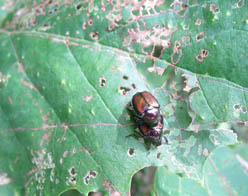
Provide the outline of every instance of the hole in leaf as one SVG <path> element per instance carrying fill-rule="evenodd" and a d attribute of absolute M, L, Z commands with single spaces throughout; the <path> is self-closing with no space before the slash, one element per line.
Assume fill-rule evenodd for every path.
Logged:
<path fill-rule="evenodd" d="M 128 80 L 129 78 L 129 77 L 125 75 L 122 77 L 124 80 Z"/>
<path fill-rule="evenodd" d="M 91 26 L 93 25 L 93 19 L 91 17 L 88 21 L 88 25 Z"/>
<path fill-rule="evenodd" d="M 132 14 L 135 16 L 139 16 L 140 14 L 139 10 L 132 10 Z"/>
<path fill-rule="evenodd" d="M 199 18 L 195 21 L 195 25 L 198 26 L 202 24 L 202 19 Z"/>
<path fill-rule="evenodd" d="M 124 95 L 126 95 L 132 90 L 130 88 L 126 87 L 120 87 L 119 90 L 120 93 Z"/>
<path fill-rule="evenodd" d="M 89 174 L 91 177 L 96 178 L 97 174 L 97 172 L 95 171 L 90 171 Z"/>
<path fill-rule="evenodd" d="M 136 89 L 136 86 L 133 82 L 132 84 L 132 88 L 135 89 Z"/>
<path fill-rule="evenodd" d="M 107 31 L 113 31 L 115 28 L 114 24 L 109 24 L 107 28 Z"/>
<path fill-rule="evenodd" d="M 74 167 L 72 167 L 69 171 L 72 176 L 75 176 L 76 175 L 76 171 Z"/>
<path fill-rule="evenodd" d="M 239 0 L 239 3 L 238 1 L 237 5 L 239 8 L 244 6 L 245 4 L 245 0 Z"/>
<path fill-rule="evenodd" d="M 204 39 L 205 37 L 205 33 L 203 32 L 201 32 L 197 34 L 196 37 L 196 41 L 198 42 Z"/>
<path fill-rule="evenodd" d="M 87 176 L 84 177 L 84 184 L 88 185 L 89 183 L 90 178 L 88 174 Z"/>
<path fill-rule="evenodd" d="M 161 155 L 160 151 L 158 154 L 157 152 L 157 159 L 160 159 Z"/>
<path fill-rule="evenodd" d="M 188 6 L 187 4 L 183 4 L 182 7 L 183 8 L 185 9 L 189 7 Z"/>
<path fill-rule="evenodd" d="M 73 196 L 71 195 L 76 196 L 82 196 L 82 194 L 78 191 L 76 189 L 73 189 L 71 190 L 66 191 L 60 195 L 63 196 Z"/>
<path fill-rule="evenodd" d="M 143 169 L 139 171 L 133 176 L 131 186 L 131 194 L 132 196 L 139 195 L 144 195 L 142 196 L 148 195 L 152 195 L 152 187 L 155 173 L 156 169 L 156 167 L 155 167 L 151 166 L 153 167 L 148 167 Z"/>
<path fill-rule="evenodd" d="M 105 77 L 100 77 L 99 80 L 99 87 L 102 88 L 106 86 L 106 83 L 107 81 Z"/>
<path fill-rule="evenodd" d="M 202 62 L 204 61 L 204 59 L 199 53 L 196 57 L 197 61 Z"/>
<path fill-rule="evenodd" d="M 79 10 L 82 8 L 83 8 L 83 3 L 78 3 L 80 4 L 76 5 L 76 9 Z"/>
<path fill-rule="evenodd" d="M 104 195 L 100 192 L 91 192 L 90 191 L 89 196 L 102 196 Z"/>
<path fill-rule="evenodd" d="M 201 55 L 204 59 L 205 58 L 209 55 L 209 51 L 206 49 L 202 49 L 201 51 Z"/>
<path fill-rule="evenodd" d="M 71 179 L 72 184 L 76 184 L 76 179 L 77 178 L 73 177 Z"/>
<path fill-rule="evenodd" d="M 91 32 L 90 35 L 91 39 L 95 40 L 99 40 L 99 36 L 98 32 Z"/>
<path fill-rule="evenodd" d="M 210 11 L 214 14 L 219 12 L 220 10 L 215 3 L 211 3 L 213 4 L 210 4 Z"/>
<path fill-rule="evenodd" d="M 161 55 L 163 48 L 161 45 L 157 45 L 157 47 L 156 45 L 153 53 L 153 56 L 159 58 Z"/>
<path fill-rule="evenodd" d="M 184 24 L 183 27 L 182 25 L 183 30 L 189 30 L 189 25 Z"/>
<path fill-rule="evenodd" d="M 241 110 L 244 114 L 245 113 L 247 112 L 247 108 L 245 106 L 241 106 Z"/>
<path fill-rule="evenodd" d="M 85 21 L 82 26 L 82 29 L 85 30 L 88 26 L 88 25 Z"/>
<path fill-rule="evenodd" d="M 134 148 L 129 148 L 128 151 L 128 155 L 130 156 L 134 156 L 135 154 Z"/>

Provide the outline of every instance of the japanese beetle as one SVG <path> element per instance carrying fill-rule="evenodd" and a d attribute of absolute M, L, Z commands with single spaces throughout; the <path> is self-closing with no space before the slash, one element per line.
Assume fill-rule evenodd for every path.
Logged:
<path fill-rule="evenodd" d="M 163 116 L 161 115 L 159 115 L 158 120 L 158 122 L 156 126 L 151 126 L 144 122 L 139 124 L 138 126 L 140 133 L 140 134 L 143 138 L 149 142 L 150 142 L 156 145 L 156 146 L 161 145 L 162 141 L 163 129 Z M 167 143 L 167 139 L 166 137 L 166 141 Z"/>
<path fill-rule="evenodd" d="M 144 138 L 146 142 L 152 143 L 157 146 L 161 144 L 163 139 L 164 139 L 167 144 L 168 142 L 167 138 L 163 135 L 163 117 L 160 113 L 160 106 L 158 102 L 155 97 L 148 92 L 146 91 L 142 91 L 144 92 L 139 92 L 134 95 L 132 99 L 131 103 L 128 108 L 132 115 L 131 117 L 134 119 L 139 130 L 140 131 L 136 131 L 136 134 L 132 134 L 129 136 L 133 135 L 140 136 Z"/>
<path fill-rule="evenodd" d="M 134 95 L 131 103 L 134 115 L 135 121 L 141 121 L 146 123 L 151 126 L 156 126 L 158 123 L 158 118 L 160 115 L 160 106 L 158 102 L 154 96 L 148 92 L 146 91 L 142 91 L 144 92 L 139 92 Z"/>

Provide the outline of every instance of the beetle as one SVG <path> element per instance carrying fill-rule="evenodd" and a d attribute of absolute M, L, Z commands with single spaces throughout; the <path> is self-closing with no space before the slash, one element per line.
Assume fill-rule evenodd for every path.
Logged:
<path fill-rule="evenodd" d="M 142 91 L 144 92 L 139 92 L 134 95 L 130 104 L 128 108 L 132 115 L 131 116 L 134 120 L 139 130 L 129 136 L 136 135 L 143 137 L 147 142 L 155 144 L 157 146 L 161 144 L 163 139 L 164 139 L 167 144 L 168 142 L 167 138 L 163 135 L 163 117 L 161 113 L 160 115 L 160 105 L 156 99 L 153 95 L 146 91 Z"/>
<path fill-rule="evenodd" d="M 157 100 L 153 95 L 146 91 L 142 91 L 144 92 L 137 92 L 133 97 L 131 103 L 131 110 L 133 110 L 134 119 L 136 122 L 141 121 L 139 122 L 144 122 L 151 126 L 156 126 L 158 123 L 158 118 L 160 115 L 160 105 Z"/>
<path fill-rule="evenodd" d="M 158 122 L 156 126 L 152 126 L 144 122 L 143 122 L 139 124 L 138 125 L 139 130 L 140 134 L 143 138 L 149 142 L 150 142 L 156 145 L 156 146 L 161 145 L 162 141 L 163 131 L 163 116 L 161 115 L 159 115 L 158 120 Z M 166 141 L 167 143 L 167 139 L 166 137 Z"/>

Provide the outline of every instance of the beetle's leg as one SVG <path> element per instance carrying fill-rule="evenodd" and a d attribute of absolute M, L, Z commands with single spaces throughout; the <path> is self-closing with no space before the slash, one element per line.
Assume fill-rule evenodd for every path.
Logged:
<path fill-rule="evenodd" d="M 143 122 L 142 119 L 137 116 L 132 116 L 132 118 L 137 124 L 141 124 Z"/>
<path fill-rule="evenodd" d="M 132 102 L 128 103 L 126 107 L 129 111 L 133 113 L 133 108 L 131 103 Z"/>
<path fill-rule="evenodd" d="M 126 136 L 127 137 L 133 136 L 136 137 L 143 137 L 143 134 L 140 132 L 135 130 L 135 132 Z"/>
<path fill-rule="evenodd" d="M 132 134 L 130 134 L 126 136 L 127 138 L 133 136 L 131 137 L 139 138 L 143 136 L 139 133 L 137 132 L 136 132 Z"/>
<path fill-rule="evenodd" d="M 169 144 L 169 143 L 168 139 L 164 134 L 162 137 L 162 143 L 170 145 Z"/>
<path fill-rule="evenodd" d="M 133 120 L 137 123 L 140 123 L 142 120 L 142 116 L 138 116 L 135 112 L 131 103 L 129 103 L 126 107 L 130 115 L 132 120 Z"/>

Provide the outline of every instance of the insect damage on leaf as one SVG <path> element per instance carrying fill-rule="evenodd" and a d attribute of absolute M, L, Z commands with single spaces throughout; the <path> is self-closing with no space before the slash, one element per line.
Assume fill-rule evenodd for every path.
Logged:
<path fill-rule="evenodd" d="M 77 184 L 77 180 L 76 179 L 77 173 L 75 167 L 74 166 L 72 167 L 68 170 L 69 174 L 70 175 L 66 177 L 66 184 L 67 186 L 72 185 L 76 185 Z"/>
<path fill-rule="evenodd" d="M 14 181 L 14 179 L 10 178 L 7 173 L 0 173 L 0 186 L 8 184 Z"/>
<path fill-rule="evenodd" d="M 120 88 L 119 86 L 118 92 L 123 95 L 125 96 L 126 95 L 131 91 L 131 89 L 127 87 L 121 86 Z"/>
<path fill-rule="evenodd" d="M 197 42 L 201 41 L 205 39 L 205 33 L 203 32 L 201 32 L 196 35 L 196 40 Z"/>
<path fill-rule="evenodd" d="M 94 97 L 93 94 L 91 94 L 85 97 L 83 97 L 83 100 L 86 102 L 90 102 L 93 98 Z"/>
<path fill-rule="evenodd" d="M 42 151 L 34 151 L 36 152 L 31 151 L 32 157 L 32 163 L 34 164 L 35 168 L 30 171 L 25 175 L 27 176 L 31 176 L 30 178 L 25 185 L 26 187 L 32 184 L 33 180 L 35 180 L 36 186 L 37 191 L 39 191 L 41 196 L 42 194 L 43 196 L 43 189 L 46 182 L 47 181 L 46 174 L 49 173 L 50 177 L 50 181 L 52 182 L 56 181 L 55 176 L 55 164 L 53 161 L 53 157 L 51 152 L 49 152 L 47 153 L 45 149 L 40 150 Z M 25 189 L 28 190 L 30 189 Z"/>
<path fill-rule="evenodd" d="M 0 90 L 5 86 L 7 85 L 8 80 L 10 77 L 10 75 L 5 76 L 1 71 L 0 74 Z"/>
<path fill-rule="evenodd" d="M 99 86 L 100 88 L 104 88 L 107 84 L 107 79 L 104 77 L 100 77 L 99 80 Z"/>
<path fill-rule="evenodd" d="M 135 156 L 135 152 L 134 148 L 129 148 L 128 151 L 128 153 L 127 153 L 129 157 L 131 157 Z"/>
<path fill-rule="evenodd" d="M 197 61 L 202 63 L 205 59 L 207 56 L 208 58 L 209 52 L 207 49 L 202 49 L 200 54 L 197 55 L 196 58 Z"/>
<path fill-rule="evenodd" d="M 92 177 L 93 179 L 96 178 L 98 173 L 96 171 L 92 170 L 91 169 L 83 179 L 83 181 L 85 185 L 89 185 L 89 182 Z"/>
<path fill-rule="evenodd" d="M 91 32 L 90 35 L 91 39 L 96 41 L 99 40 L 99 33 L 97 32 Z"/>

